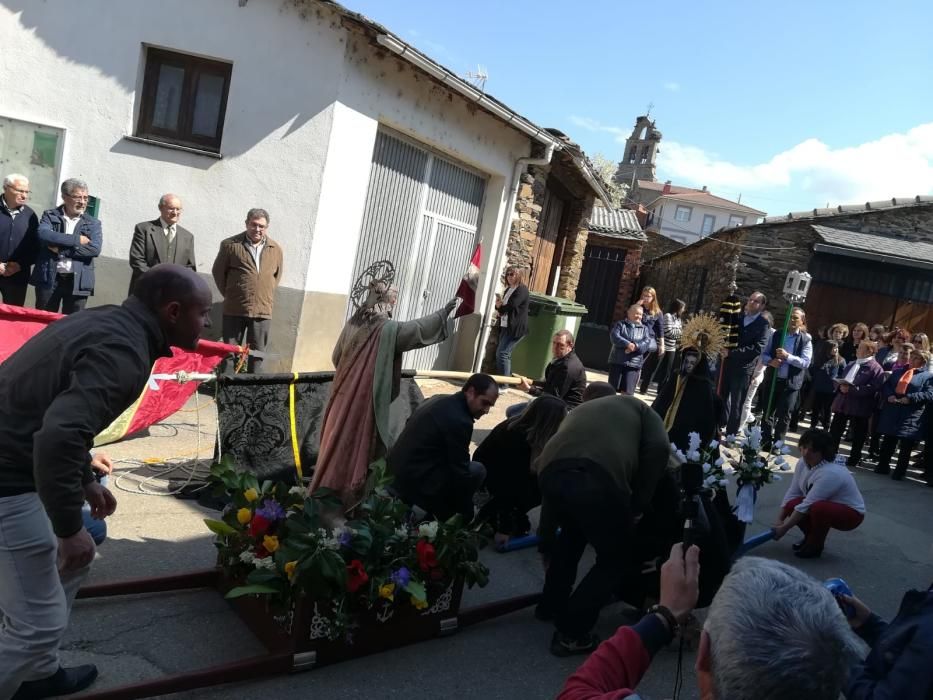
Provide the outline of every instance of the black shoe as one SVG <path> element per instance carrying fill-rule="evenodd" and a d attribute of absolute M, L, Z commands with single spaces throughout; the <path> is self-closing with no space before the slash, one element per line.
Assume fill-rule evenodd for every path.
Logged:
<path fill-rule="evenodd" d="M 891 472 L 890 467 L 884 466 L 879 465 L 874 468 L 873 473 L 881 475 L 887 475 Z"/>
<path fill-rule="evenodd" d="M 818 558 L 822 555 L 823 548 L 810 547 L 804 546 L 794 552 L 795 556 L 803 559 Z"/>
<path fill-rule="evenodd" d="M 896 470 L 891 474 L 891 479 L 897 481 L 901 481 L 903 480 L 905 476 L 905 472 L 900 472 Z"/>
<path fill-rule="evenodd" d="M 854 468 L 858 467 L 860 462 L 858 461 L 846 460 L 845 465 L 849 468 Z"/>
<path fill-rule="evenodd" d="M 93 665 L 83 665 L 67 668 L 61 667 L 52 675 L 46 678 L 33 681 L 24 681 L 11 700 L 33 700 L 77 693 L 89 687 L 97 677 L 98 673 L 97 667 Z"/>
<path fill-rule="evenodd" d="M 600 642 L 599 638 L 594 633 L 589 633 L 580 637 L 573 637 L 565 635 L 556 630 L 551 640 L 550 650 L 555 656 L 564 657 L 580 654 L 589 654 L 597 648 Z"/>
<path fill-rule="evenodd" d="M 553 611 L 539 603 L 534 610 L 534 615 L 537 620 L 545 622 L 550 622 L 554 620 L 555 614 Z"/>
<path fill-rule="evenodd" d="M 801 542 L 795 543 L 792 546 L 793 551 L 796 552 L 800 550 L 804 546 L 806 539 L 805 541 L 805 538 L 800 541 Z"/>

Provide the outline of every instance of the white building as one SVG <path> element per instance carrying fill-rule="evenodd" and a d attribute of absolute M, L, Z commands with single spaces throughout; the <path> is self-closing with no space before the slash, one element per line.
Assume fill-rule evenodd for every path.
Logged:
<path fill-rule="evenodd" d="M 29 0 L 0 0 L 0 65 L 7 78 L 0 103 L 0 171 L 25 171 L 32 179 L 33 207 L 39 212 L 58 203 L 57 184 L 68 176 L 87 180 L 103 225 L 104 243 L 93 304 L 119 302 L 129 282 L 128 251 L 134 224 L 157 217 L 156 201 L 164 191 L 179 194 L 185 207 L 181 223 L 195 234 L 199 271 L 208 277 L 220 240 L 242 231 L 247 208 L 261 207 L 270 211 L 270 235 L 285 248 L 285 275 L 276 302 L 270 351 L 273 370 L 329 370 L 331 349 L 349 311 L 349 295 L 355 279 L 372 263 L 388 258 L 395 264 L 401 293 L 398 318 L 411 318 L 438 308 L 452 297 L 477 242 L 484 248 L 477 310 L 488 310 L 501 268 L 519 178 L 531 153 L 549 156 L 565 143 L 467 84 L 382 27 L 331 2 L 320 0 L 162 0 L 87 0 L 75 6 Z M 461 320 L 452 342 L 407 359 L 408 366 L 469 368 L 475 364 L 481 324 L 478 314 Z M 576 158 L 583 176 L 600 192 L 586 161 Z"/>
<path fill-rule="evenodd" d="M 701 189 L 673 186 L 670 182 L 660 183 L 638 179 L 635 197 L 648 211 L 646 230 L 655 231 L 671 239 L 684 244 L 691 244 L 721 229 L 756 224 L 765 216 L 764 212 L 712 194 L 705 186 Z"/>

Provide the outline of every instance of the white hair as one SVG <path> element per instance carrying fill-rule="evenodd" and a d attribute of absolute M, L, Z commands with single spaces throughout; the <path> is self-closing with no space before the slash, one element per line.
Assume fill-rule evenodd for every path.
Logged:
<path fill-rule="evenodd" d="M 28 186 L 29 180 L 25 175 L 18 173 L 12 173 L 4 177 L 3 182 L 4 187 L 10 186 L 11 187 L 15 186 L 15 183 L 19 181 L 25 182 Z"/>
<path fill-rule="evenodd" d="M 72 195 L 75 191 L 81 191 L 88 192 L 88 187 L 86 182 L 77 178 L 69 178 L 62 182 L 60 189 L 62 196 Z"/>
<path fill-rule="evenodd" d="M 831 593 L 811 576 L 780 562 L 756 557 L 743 557 L 735 564 L 712 602 L 705 627 L 710 639 L 710 654 L 715 697 L 730 700 L 785 700 L 789 698 L 806 698 L 810 700 L 837 700 L 845 682 L 850 665 L 859 659 L 860 647 Z"/>

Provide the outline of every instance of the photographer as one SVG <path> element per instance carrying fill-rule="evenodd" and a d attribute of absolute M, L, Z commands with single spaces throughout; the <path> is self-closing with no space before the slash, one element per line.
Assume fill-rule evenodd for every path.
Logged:
<path fill-rule="evenodd" d="M 785 700 L 792 697 L 813 700 L 836 700 L 844 685 L 850 664 L 857 656 L 855 640 L 831 594 L 819 582 L 802 572 L 777 561 L 745 556 L 736 563 L 714 599 L 701 635 L 696 664 L 698 694 L 705 700 L 726 699 Z M 633 627 L 620 627 L 613 637 L 603 643 L 567 681 L 557 700 L 604 700 L 630 697 L 649 666 L 652 656 L 675 637 L 676 628 L 696 602 L 698 591 L 698 549 L 692 546 L 684 556 L 681 543 L 677 543 L 661 571 L 661 602 Z"/>
<path fill-rule="evenodd" d="M 848 700 L 870 700 L 893 698 L 900 700 L 921 700 L 933 697 L 933 667 L 930 662 L 933 657 L 933 587 L 925 591 L 912 590 L 905 593 L 896 617 L 888 624 L 857 598 L 852 596 L 840 596 L 843 602 L 852 606 L 854 613 L 848 622 L 858 635 L 872 647 L 865 661 L 853 667 L 845 693 Z"/>

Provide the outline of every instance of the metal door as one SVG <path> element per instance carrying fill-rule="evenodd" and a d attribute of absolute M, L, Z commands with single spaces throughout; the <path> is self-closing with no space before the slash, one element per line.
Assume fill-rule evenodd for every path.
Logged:
<path fill-rule="evenodd" d="M 468 169 L 382 129 L 377 135 L 363 220 L 353 276 L 353 281 L 373 262 L 387 258 L 395 265 L 399 299 L 395 314 L 396 320 L 416 319 L 437 309 L 454 296 L 460 280 L 467 269 L 477 240 L 486 180 Z M 402 367 L 420 369 L 446 368 L 452 344 L 449 338 L 445 343 L 406 353 Z M 351 302 L 348 309 L 348 317 L 354 310 Z"/>

